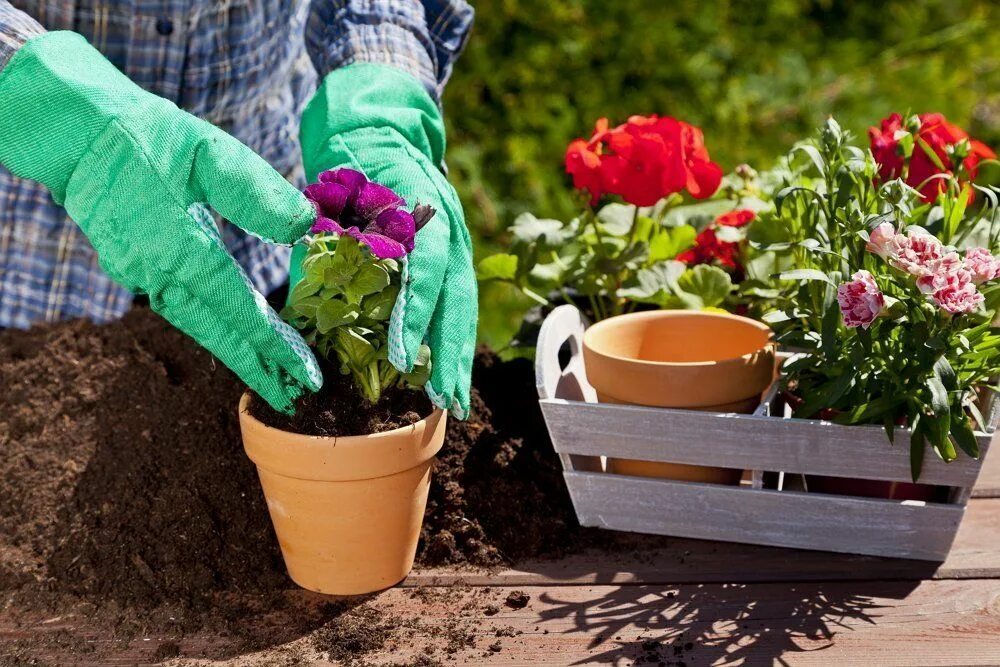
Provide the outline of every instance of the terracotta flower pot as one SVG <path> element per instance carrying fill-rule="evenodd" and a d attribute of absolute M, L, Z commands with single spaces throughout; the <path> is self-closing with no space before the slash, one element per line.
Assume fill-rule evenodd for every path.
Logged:
<path fill-rule="evenodd" d="M 348 595 L 368 593 L 390 587 L 405 578 L 412 567 L 425 508 L 434 458 L 444 442 L 447 415 L 440 409 L 416 424 L 382 433 L 347 437 L 322 437 L 302 435 L 269 427 L 251 416 L 246 408 L 250 396 L 245 394 L 240 401 L 239 412 L 244 448 L 256 467 L 289 575 L 299 586 L 319 593 Z"/>
<path fill-rule="evenodd" d="M 775 348 L 771 329 L 759 322 L 731 314 L 695 311 L 667 310 L 634 313 L 604 320 L 590 327 L 584 334 L 583 350 L 587 376 L 600 401 L 697 410 L 746 413 L 752 412 L 775 375 Z M 743 471 L 730 469 L 608 458 L 608 472 L 691 481 L 738 484 Z"/>

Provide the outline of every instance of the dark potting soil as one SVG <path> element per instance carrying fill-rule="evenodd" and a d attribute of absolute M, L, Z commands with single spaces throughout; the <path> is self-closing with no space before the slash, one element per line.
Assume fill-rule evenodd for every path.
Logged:
<path fill-rule="evenodd" d="M 342 375 L 329 364 L 321 364 L 324 375 L 324 385 L 317 393 L 307 393 L 296 401 L 294 414 L 288 415 L 276 411 L 255 393 L 251 394 L 248 410 L 251 415 L 267 425 L 284 430 L 302 434 L 324 436 L 348 436 L 384 432 L 416 423 L 431 413 L 433 407 L 424 392 L 397 388 L 389 388 L 375 405 L 357 398 L 358 393 L 350 376 Z"/>
<path fill-rule="evenodd" d="M 206 352 L 147 309 L 138 308 L 118 322 L 99 326 L 79 321 L 0 333 L 0 584 L 8 609 L 27 609 L 59 616 L 68 609 L 125 637 L 155 629 L 181 635 L 196 630 L 228 636 L 241 651 L 286 642 L 347 613 L 321 596 L 298 591 L 287 577 L 254 468 L 242 450 L 236 406 L 245 387 Z M 450 419 L 447 439 L 435 469 L 417 562 L 426 565 L 459 564 L 494 566 L 526 558 L 556 556 L 582 547 L 616 543 L 614 535 L 579 528 L 539 411 L 530 361 L 501 362 L 487 350 L 479 350 L 474 367 L 473 414 L 465 423 Z M 80 652 L 94 648 L 81 642 Z"/>

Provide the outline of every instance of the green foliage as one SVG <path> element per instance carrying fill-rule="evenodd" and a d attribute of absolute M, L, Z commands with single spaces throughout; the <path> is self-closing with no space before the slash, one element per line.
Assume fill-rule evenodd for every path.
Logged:
<path fill-rule="evenodd" d="M 691 269 L 673 258 L 693 245 L 697 231 L 685 221 L 700 217 L 703 205 L 670 206 L 670 201 L 681 202 L 679 195 L 651 207 L 642 208 L 620 203 L 610 203 L 595 211 L 586 206 L 579 217 L 567 222 L 537 218 L 529 212 L 519 215 L 512 226 L 510 252 L 488 256 L 480 261 L 477 271 L 481 283 L 502 282 L 514 286 L 545 311 L 561 303 L 574 303 L 594 320 L 629 312 L 645 304 L 657 307 L 700 309 L 721 307 L 734 289 L 729 273 L 716 266 L 699 265 Z M 533 338 L 523 326 L 514 345 L 533 345 Z M 734 208 L 734 201 L 721 201 L 722 210 Z M 684 216 L 683 210 L 696 207 L 700 213 Z"/>
<path fill-rule="evenodd" d="M 997 239 L 1000 220 L 992 190 L 985 189 L 978 205 L 966 206 L 967 192 L 953 177 L 935 206 L 925 203 L 917 192 L 899 181 L 876 185 L 876 166 L 870 154 L 852 143 L 832 117 L 814 140 L 797 145 L 791 153 L 783 187 L 774 195 L 775 209 L 763 212 L 751 228 L 750 241 L 762 266 L 792 268 L 756 277 L 773 289 L 748 295 L 753 311 L 777 330 L 779 343 L 791 351 L 804 353 L 783 367 L 783 383 L 803 399 L 794 416 L 811 417 L 824 408 L 838 412 L 835 421 L 846 424 L 883 424 L 891 440 L 895 424 L 906 423 L 913 428 L 911 468 L 915 480 L 919 475 L 924 449 L 928 443 L 945 462 L 956 459 L 957 448 L 972 456 L 979 456 L 972 421 L 983 421 L 975 407 L 976 390 L 990 385 L 1000 371 L 1000 328 L 992 326 L 997 310 L 989 295 L 1000 289 L 996 284 L 982 285 L 987 305 L 975 312 L 951 315 L 929 300 L 906 270 L 866 249 L 870 230 L 886 222 L 898 230 L 915 229 L 961 247 L 970 230 L 989 227 L 988 238 Z M 861 269 L 869 273 L 886 301 L 883 311 L 868 327 L 848 328 L 842 322 L 836 288 Z M 994 241 L 991 252 L 1000 250 Z"/>
<path fill-rule="evenodd" d="M 313 237 L 303 267 L 303 279 L 293 288 L 288 304 L 280 315 L 301 332 L 306 341 L 325 359 L 336 364 L 342 374 L 350 374 L 366 400 L 375 404 L 386 388 L 400 383 L 419 388 L 428 380 L 430 369 L 429 349 L 422 345 L 414 371 L 402 377 L 388 361 L 387 328 L 392 309 L 399 293 L 400 267 L 395 260 L 377 258 L 353 238 L 321 234 Z"/>
<path fill-rule="evenodd" d="M 891 0 L 878 4 L 837 0 L 736 1 L 664 0 L 477 0 L 476 25 L 465 53 L 457 63 L 443 102 L 449 127 L 449 176 L 460 193 L 480 258 L 506 246 L 506 229 L 519 213 L 530 210 L 543 217 L 570 219 L 578 209 L 561 164 L 569 140 L 589 134 L 595 120 L 603 115 L 619 122 L 631 114 L 667 113 L 703 127 L 711 156 L 728 172 L 745 161 L 762 170 L 831 113 L 858 136 L 892 111 L 939 111 L 993 147 L 1000 145 L 1000 39 L 997 5 L 989 0 Z M 481 332 L 491 342 L 505 342 L 521 309 L 505 310 L 497 304 L 519 300 L 512 290 L 484 285 Z"/>

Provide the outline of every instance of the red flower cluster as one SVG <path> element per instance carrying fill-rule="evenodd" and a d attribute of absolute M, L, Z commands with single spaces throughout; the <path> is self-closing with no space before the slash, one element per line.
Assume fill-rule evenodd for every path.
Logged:
<path fill-rule="evenodd" d="M 920 125 L 914 137 L 916 141 L 907 165 L 895 134 L 905 129 L 903 117 L 896 112 L 881 121 L 880 127 L 869 128 L 871 151 L 879 167 L 879 176 L 883 181 L 898 178 L 905 173 L 905 182 L 912 187 L 919 189 L 925 200 L 932 201 L 947 187 L 943 179 L 926 180 L 937 174 L 953 175 L 956 166 L 953 162 L 955 145 L 967 139 L 969 144 L 969 151 L 962 161 L 962 166 L 971 181 L 976 177 L 979 162 L 984 159 L 996 158 L 994 151 L 980 141 L 973 139 L 962 129 L 948 122 L 941 113 L 926 113 L 918 116 Z M 943 169 L 935 161 L 928 152 L 928 148 L 933 152 Z"/>
<path fill-rule="evenodd" d="M 592 206 L 605 194 L 618 194 L 627 202 L 637 206 L 651 206 L 660 199 L 685 189 L 694 197 L 700 199 L 711 196 L 717 189 L 723 172 L 710 158 L 700 129 L 673 118 L 654 116 L 631 116 L 626 123 L 611 129 L 606 118 L 599 119 L 590 140 L 578 139 L 568 145 L 565 158 L 566 171 L 573 177 L 574 187 L 589 192 Z"/>
<path fill-rule="evenodd" d="M 679 254 L 676 259 L 690 266 L 701 264 L 717 263 L 723 267 L 738 272 L 742 272 L 741 253 L 741 244 L 737 242 L 719 240 L 717 233 L 719 227 L 744 227 L 754 220 L 755 215 L 754 211 L 747 209 L 737 209 L 718 216 L 713 223 L 700 232 L 695 240 L 695 245 Z"/>

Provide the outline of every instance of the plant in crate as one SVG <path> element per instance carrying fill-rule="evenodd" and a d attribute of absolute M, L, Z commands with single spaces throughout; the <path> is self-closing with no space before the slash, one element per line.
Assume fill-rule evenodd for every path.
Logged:
<path fill-rule="evenodd" d="M 512 240 L 509 252 L 488 256 L 478 264 L 479 280 L 511 283 L 537 304 L 515 342 L 531 346 L 541 319 L 555 306 L 565 302 L 578 306 L 594 321 L 644 308 L 711 309 L 737 306 L 730 293 L 744 275 L 743 258 L 746 229 L 755 216 L 754 209 L 765 204 L 755 196 L 753 171 L 744 167 L 722 188 L 727 197 L 685 206 L 683 192 L 700 201 L 717 193 L 723 180 L 721 169 L 710 160 L 700 129 L 670 117 L 634 116 L 618 127 L 610 127 L 606 118 L 599 121 L 590 140 L 578 139 L 569 144 L 565 159 L 566 169 L 581 194 L 581 214 L 568 222 L 539 218 L 527 212 L 519 216 L 510 229 Z"/>
<path fill-rule="evenodd" d="M 244 395 L 239 414 L 245 449 L 256 465 L 290 576 L 303 587 L 324 593 L 357 594 L 382 589 L 404 578 L 412 565 L 425 507 L 433 459 L 444 441 L 446 418 L 443 410 L 433 410 L 422 393 L 407 390 L 426 383 L 431 363 L 428 349 L 423 347 L 413 373 L 401 374 L 387 361 L 393 333 L 388 322 L 400 291 L 402 262 L 414 247 L 416 232 L 435 214 L 431 208 L 418 206 L 410 213 L 397 193 L 348 168 L 320 173 L 319 180 L 304 191 L 318 210 L 300 280 L 292 291 L 282 316 L 297 328 L 319 357 L 326 379 L 321 393 L 300 399 L 296 415 L 282 416 Z M 354 432 L 357 422 L 376 432 Z M 332 416 L 344 421 L 333 421 L 334 433 L 326 432 Z M 367 415 L 365 422 L 350 421 L 356 415 Z M 315 431 L 317 422 L 325 426 L 319 435 Z"/>
<path fill-rule="evenodd" d="M 849 136 L 830 118 L 817 138 L 794 147 L 790 161 L 804 163 L 775 197 L 775 210 L 762 214 L 749 233 L 757 264 L 770 266 L 775 278 L 770 290 L 761 290 L 755 306 L 779 333 L 779 342 L 792 351 L 805 352 L 783 366 L 783 381 L 796 417 L 825 417 L 842 424 L 882 424 L 891 442 L 898 425 L 911 429 L 911 470 L 916 481 L 928 443 L 944 461 L 954 460 L 960 449 L 973 458 L 979 455 L 974 429 L 986 426 L 976 403 L 978 390 L 990 387 L 1000 369 L 1000 330 L 992 325 L 1000 300 L 999 222 L 996 190 L 974 184 L 979 167 L 993 158 L 992 152 L 937 115 L 929 114 L 903 122 L 896 114 L 871 131 L 871 151 L 851 144 Z"/>

